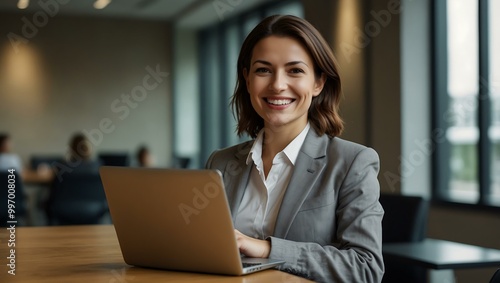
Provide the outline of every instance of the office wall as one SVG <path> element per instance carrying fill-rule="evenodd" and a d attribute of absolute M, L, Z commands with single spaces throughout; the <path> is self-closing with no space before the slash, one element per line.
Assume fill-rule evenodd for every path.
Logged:
<path fill-rule="evenodd" d="M 387 192 L 400 192 L 402 183 L 393 181 L 394 175 L 398 175 L 400 171 L 401 147 L 401 59 L 400 32 L 400 1 L 390 0 L 378 0 L 370 1 L 371 5 L 365 11 L 366 18 L 364 28 L 365 39 L 368 43 L 368 70 L 369 74 L 367 90 L 367 105 L 368 117 L 367 128 L 370 144 L 379 154 L 381 161 L 381 167 L 379 175 L 381 190 Z"/>
<path fill-rule="evenodd" d="M 343 86 L 344 98 L 341 104 L 341 114 L 345 122 L 346 130 L 340 137 L 372 147 L 378 152 L 381 162 L 379 180 L 383 191 L 400 192 L 400 182 L 390 183 L 385 176 L 392 174 L 396 175 L 399 171 L 399 158 L 401 154 L 400 95 L 400 57 L 399 28 L 399 12 L 395 12 L 396 8 L 388 5 L 388 1 L 381 1 L 339 0 L 333 1 L 319 0 L 317 1 L 303 1 L 306 19 L 311 21 L 329 41 L 339 63 Z"/>
<path fill-rule="evenodd" d="M 345 130 L 341 137 L 343 138 L 366 145 L 368 144 L 366 121 L 367 117 L 366 104 L 367 71 L 365 62 L 367 51 L 359 42 L 358 31 L 362 28 L 364 19 L 363 12 L 363 1 L 341 1 L 318 0 L 316 1 L 303 1 L 305 18 L 315 26 L 330 44 L 339 65 L 339 72 L 341 77 L 343 93 L 343 97 L 340 108 L 341 115 L 345 123 Z"/>
<path fill-rule="evenodd" d="M 169 164 L 171 148 L 170 84 L 170 28 L 166 23 L 111 19 L 52 16 L 35 18 L 31 15 L 13 14 L 1 14 L 0 19 L 0 69 L 3 73 L 0 77 L 0 131 L 8 131 L 12 136 L 16 150 L 26 163 L 31 154 L 65 154 L 68 140 L 73 133 L 83 131 L 90 137 L 96 151 L 127 151 L 134 154 L 138 146 L 143 143 L 149 146 L 156 159 L 157 165 L 162 166 Z"/>

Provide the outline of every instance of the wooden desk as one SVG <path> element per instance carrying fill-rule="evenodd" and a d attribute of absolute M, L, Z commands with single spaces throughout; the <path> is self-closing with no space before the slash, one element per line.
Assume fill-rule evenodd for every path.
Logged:
<path fill-rule="evenodd" d="M 119 246 L 114 228 L 110 225 L 94 225 L 90 226 L 29 227 L 19 227 L 15 229 L 16 241 L 16 275 L 8 275 L 7 257 L 10 253 L 7 241 L 10 235 L 4 227 L 0 231 L 0 282 L 46 283 L 63 282 L 76 282 L 95 283 L 99 282 L 112 283 L 172 282 L 242 282 L 246 283 L 257 282 L 285 282 L 298 283 L 311 281 L 275 270 L 268 270 L 244 276 L 225 276 L 149 269 L 130 266 L 124 263 Z"/>

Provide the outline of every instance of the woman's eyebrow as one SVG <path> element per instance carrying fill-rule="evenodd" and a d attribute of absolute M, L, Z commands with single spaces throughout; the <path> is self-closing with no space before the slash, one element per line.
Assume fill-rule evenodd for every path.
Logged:
<path fill-rule="evenodd" d="M 289 66 L 293 65 L 302 64 L 307 65 L 305 66 L 309 67 L 308 64 L 304 63 L 306 62 L 300 61 L 292 61 L 287 63 L 286 62 L 285 66 Z"/>
<path fill-rule="evenodd" d="M 270 62 L 262 60 L 256 60 L 251 64 L 253 65 L 257 63 L 260 63 L 265 65 L 272 66 L 272 64 Z"/>
<path fill-rule="evenodd" d="M 289 66 L 293 65 L 302 64 L 307 65 L 305 66 L 310 67 L 305 62 L 301 61 L 291 61 L 286 63 L 285 66 Z M 266 65 L 271 66 L 273 65 L 269 62 L 264 60 L 256 60 L 251 64 L 253 65 L 257 63 L 260 63 Z"/>

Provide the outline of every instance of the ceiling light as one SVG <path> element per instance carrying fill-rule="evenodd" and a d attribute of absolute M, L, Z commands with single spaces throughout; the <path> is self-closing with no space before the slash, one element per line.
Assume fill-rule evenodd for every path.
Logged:
<path fill-rule="evenodd" d="M 97 9 L 103 9 L 112 1 L 110 0 L 96 0 L 94 3 L 94 8 Z"/>
<path fill-rule="evenodd" d="M 29 0 L 19 0 L 17 6 L 20 9 L 26 9 L 29 5 Z"/>

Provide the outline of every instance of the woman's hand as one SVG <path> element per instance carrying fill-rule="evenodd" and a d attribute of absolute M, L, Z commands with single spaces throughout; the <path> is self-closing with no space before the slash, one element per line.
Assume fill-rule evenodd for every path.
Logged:
<path fill-rule="evenodd" d="M 271 248 L 271 244 L 269 241 L 252 238 L 243 234 L 235 229 L 235 234 L 238 248 L 241 253 L 249 257 L 260 258 L 268 258 L 270 253 Z"/>

